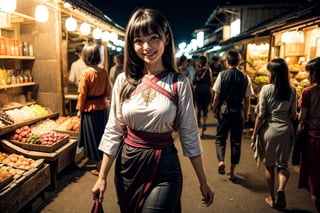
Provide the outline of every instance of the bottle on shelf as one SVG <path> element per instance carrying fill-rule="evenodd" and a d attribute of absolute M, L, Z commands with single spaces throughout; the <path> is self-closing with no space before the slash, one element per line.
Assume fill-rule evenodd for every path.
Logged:
<path fill-rule="evenodd" d="M 22 52 L 23 56 L 29 56 L 29 50 L 28 43 L 27 42 L 23 42 L 22 45 Z"/>

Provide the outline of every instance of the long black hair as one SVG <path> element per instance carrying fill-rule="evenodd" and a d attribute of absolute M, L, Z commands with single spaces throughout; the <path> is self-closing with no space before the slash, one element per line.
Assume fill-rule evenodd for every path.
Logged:
<path fill-rule="evenodd" d="M 290 100 L 291 92 L 289 77 L 289 73 L 288 66 L 285 60 L 281 58 L 275 58 L 277 59 L 273 59 L 268 63 L 267 68 L 271 74 L 270 77 L 270 83 L 275 85 L 275 92 L 276 100 L 281 101 Z"/>
<path fill-rule="evenodd" d="M 147 8 L 143 9 L 140 8 L 135 11 L 131 17 L 128 23 L 126 31 L 124 53 L 124 71 L 127 79 L 123 86 L 121 90 L 120 97 L 121 102 L 130 97 L 130 95 L 136 87 L 140 82 L 144 74 L 144 61 L 138 57 L 135 51 L 134 46 L 134 38 L 140 36 L 146 36 L 154 33 L 159 35 L 164 41 L 167 40 L 167 43 L 162 57 L 164 68 L 170 72 L 177 72 L 177 68 L 175 58 L 175 48 L 172 30 L 168 21 L 162 14 L 156 10 Z"/>
<path fill-rule="evenodd" d="M 315 83 L 320 84 L 320 57 L 318 57 L 311 59 L 306 65 L 306 71 L 308 71 L 311 79 L 311 83 Z"/>

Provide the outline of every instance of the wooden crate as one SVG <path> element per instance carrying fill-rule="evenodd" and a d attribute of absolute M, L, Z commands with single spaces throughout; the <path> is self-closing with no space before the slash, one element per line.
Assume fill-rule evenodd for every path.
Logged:
<path fill-rule="evenodd" d="M 68 136 L 63 139 L 55 143 L 50 146 L 48 145 L 32 144 L 24 143 L 12 140 L 9 141 L 15 144 L 24 149 L 33 151 L 48 152 L 53 152 L 64 145 L 69 142 L 69 136 Z"/>
<path fill-rule="evenodd" d="M 50 183 L 50 167 L 48 164 L 44 164 L 44 166 L 38 170 L 38 171 L 28 178 L 26 178 L 24 182 L 19 186 L 13 188 L 2 196 L 0 198 L 0 212 L 3 213 L 13 213 L 17 212 L 35 197 L 47 187 Z"/>

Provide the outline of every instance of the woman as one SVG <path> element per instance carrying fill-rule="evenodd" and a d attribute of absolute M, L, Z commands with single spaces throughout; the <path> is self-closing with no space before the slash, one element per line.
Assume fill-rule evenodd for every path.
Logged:
<path fill-rule="evenodd" d="M 110 86 L 106 70 L 97 67 L 101 60 L 99 50 L 99 46 L 95 44 L 88 44 L 83 48 L 82 55 L 83 60 L 87 67 L 83 72 L 79 85 L 79 94 L 76 109 L 80 111 L 81 115 L 81 121 L 79 137 L 79 145 L 80 147 L 84 146 L 85 154 L 89 159 L 96 162 L 96 169 L 92 170 L 92 174 L 97 175 L 99 174 L 100 167 L 103 154 L 98 148 L 101 137 L 104 131 L 104 127 L 106 124 L 108 116 L 107 105 L 105 99 L 110 96 Z"/>
<path fill-rule="evenodd" d="M 259 136 L 259 143 L 262 145 L 263 153 L 259 153 L 265 165 L 265 177 L 270 194 L 265 200 L 270 207 L 275 208 L 284 209 L 286 206 L 285 191 L 285 187 L 289 178 L 288 159 L 290 155 L 291 147 L 294 136 L 294 130 L 292 120 L 296 118 L 296 95 L 295 88 L 290 85 L 288 67 L 284 59 L 278 58 L 270 61 L 267 66 L 269 72 L 270 84 L 263 86 L 260 92 L 259 100 L 257 108 L 257 114 L 253 134 L 251 138 L 254 143 L 258 134 Z M 277 198 L 276 200 L 274 191 L 275 185 L 275 167 L 277 170 L 279 185 L 277 191 Z"/>
<path fill-rule="evenodd" d="M 195 87 L 195 92 L 197 111 L 197 116 L 198 124 L 200 124 L 201 115 L 202 113 L 202 132 L 201 136 L 204 136 L 204 133 L 206 129 L 206 125 L 208 110 L 209 105 L 212 99 L 212 95 L 211 88 L 213 83 L 212 72 L 211 70 L 208 66 L 208 61 L 206 56 L 200 56 L 198 62 L 199 68 L 197 69 L 195 73 L 195 77 L 193 83 Z"/>
<path fill-rule="evenodd" d="M 313 85 L 304 89 L 300 97 L 298 105 L 300 109 L 298 117 L 300 123 L 306 130 L 308 135 L 305 139 L 305 144 L 302 145 L 300 165 L 299 182 L 299 188 L 305 188 L 310 192 L 312 200 L 318 213 L 320 210 L 320 170 L 318 164 L 320 161 L 320 93 L 320 56 L 309 61 L 306 66 L 306 69 L 309 74 L 310 83 Z"/>
<path fill-rule="evenodd" d="M 180 164 L 171 134 L 174 129 L 178 129 L 184 155 L 189 157 L 199 180 L 204 203 L 208 206 L 212 204 L 214 194 L 207 180 L 202 161 L 201 150 L 192 100 L 192 94 L 190 86 L 186 77 L 177 73 L 174 55 L 174 44 L 172 32 L 169 23 L 158 11 L 151 9 L 138 9 L 132 16 L 127 27 L 125 41 L 125 50 L 124 71 L 117 78 L 114 86 L 109 119 L 99 147 L 104 153 L 99 177 L 92 190 L 94 197 L 98 196 L 101 203 L 107 186 L 106 179 L 114 159 L 116 158 L 115 173 L 116 188 L 121 212 L 181 212 L 180 201 L 182 189 L 182 177 Z"/>

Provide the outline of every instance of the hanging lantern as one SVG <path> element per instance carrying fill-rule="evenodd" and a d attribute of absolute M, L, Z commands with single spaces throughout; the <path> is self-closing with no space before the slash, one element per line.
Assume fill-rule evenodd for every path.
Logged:
<path fill-rule="evenodd" d="M 93 38 L 96 39 L 101 39 L 102 35 L 102 30 L 99 28 L 95 28 L 93 31 Z"/>
<path fill-rule="evenodd" d="M 16 0 L 0 0 L 0 9 L 1 11 L 9 13 L 13 13 L 16 9 Z"/>
<path fill-rule="evenodd" d="M 102 41 L 108 42 L 109 40 L 110 42 L 111 37 L 111 33 L 107 31 L 106 31 L 102 33 Z"/>
<path fill-rule="evenodd" d="M 90 34 L 91 30 L 91 26 L 87 23 L 86 22 L 82 23 L 80 27 L 80 31 L 82 35 L 86 35 Z"/>
<path fill-rule="evenodd" d="M 47 22 L 49 18 L 49 13 L 48 8 L 44 5 L 40 4 L 42 5 L 38 5 L 36 8 L 35 13 L 35 17 L 36 21 L 41 22 Z"/>
<path fill-rule="evenodd" d="M 76 19 L 72 18 L 74 17 L 68 17 L 70 18 L 66 19 L 66 21 L 65 25 L 67 30 L 70 31 L 75 31 L 77 28 L 77 23 Z"/>
<path fill-rule="evenodd" d="M 111 39 L 110 39 L 114 44 L 118 39 L 118 35 L 114 32 L 112 32 L 111 35 Z"/>

